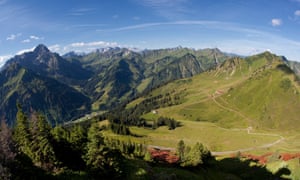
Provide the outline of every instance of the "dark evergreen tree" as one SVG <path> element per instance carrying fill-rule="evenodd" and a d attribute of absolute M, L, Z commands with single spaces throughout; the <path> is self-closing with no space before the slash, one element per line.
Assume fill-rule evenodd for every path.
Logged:
<path fill-rule="evenodd" d="M 19 152 L 21 152 L 25 154 L 30 157 L 32 157 L 32 154 L 30 146 L 31 146 L 31 136 L 29 131 L 28 118 L 24 113 L 20 104 L 17 104 L 18 111 L 17 114 L 16 125 L 14 128 L 13 137 L 14 139 L 17 144 Z"/>
<path fill-rule="evenodd" d="M 58 163 L 54 150 L 52 142 L 52 137 L 50 131 L 51 128 L 44 116 L 39 113 L 35 112 L 31 113 L 30 130 L 32 139 L 31 146 L 31 150 L 33 154 L 33 160 L 35 164 L 44 169 L 48 170 L 52 170 Z"/>
<path fill-rule="evenodd" d="M 200 143 L 196 143 L 192 148 L 184 153 L 184 160 L 181 162 L 181 166 L 188 167 L 194 167 L 198 166 L 202 164 L 205 164 L 210 157 L 211 159 L 211 155 L 209 150 Z"/>
<path fill-rule="evenodd" d="M 87 142 L 87 130 L 80 125 L 75 125 L 75 126 L 71 128 L 70 133 L 70 137 L 69 141 L 72 145 L 74 150 L 84 153 L 82 155 L 86 153 L 86 150 L 85 150 Z"/>
<path fill-rule="evenodd" d="M 70 133 L 68 130 L 61 126 L 57 126 L 52 129 L 51 133 L 53 137 L 53 146 L 57 159 L 61 162 L 63 167 L 67 167 L 73 170 L 80 170 L 85 169 L 85 163 L 82 157 L 84 153 L 84 149 L 80 150 L 75 145 L 73 146 L 69 140 L 70 140 Z"/>
<path fill-rule="evenodd" d="M 177 148 L 177 152 L 179 156 L 181 162 L 185 161 L 184 160 L 185 145 L 183 140 L 180 140 L 178 143 Z"/>
<path fill-rule="evenodd" d="M 102 176 L 108 176 L 117 177 L 121 176 L 123 172 L 122 169 L 122 164 L 123 158 L 121 154 L 118 150 L 113 150 L 108 148 L 104 143 L 104 138 L 102 137 L 100 129 L 97 123 L 93 123 L 88 132 L 87 155 L 86 153 L 85 160 L 86 158 L 86 163 L 92 175 L 97 177 Z"/>

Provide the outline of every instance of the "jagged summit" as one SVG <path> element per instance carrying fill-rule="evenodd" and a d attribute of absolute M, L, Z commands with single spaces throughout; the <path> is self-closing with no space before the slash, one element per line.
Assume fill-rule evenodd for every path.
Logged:
<path fill-rule="evenodd" d="M 36 53 L 41 54 L 50 52 L 51 51 L 47 48 L 48 47 L 42 44 L 40 44 L 37 46 L 36 47 L 33 52 Z"/>

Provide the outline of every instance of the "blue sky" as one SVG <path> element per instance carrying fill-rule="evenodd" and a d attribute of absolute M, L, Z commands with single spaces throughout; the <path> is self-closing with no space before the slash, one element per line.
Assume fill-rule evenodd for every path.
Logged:
<path fill-rule="evenodd" d="M 300 61 L 300 0 L 83 0 L 0 0 L 0 65 L 8 58 L 14 55 L 31 49 L 41 43 L 45 44 L 53 51 L 63 54 L 70 51 L 88 52 L 98 48 L 118 46 L 145 49 L 169 48 L 179 46 L 188 47 L 197 49 L 208 48 L 218 48 L 226 52 L 244 55 L 252 55 L 267 50 L 277 54 L 286 56 L 288 59 Z"/>

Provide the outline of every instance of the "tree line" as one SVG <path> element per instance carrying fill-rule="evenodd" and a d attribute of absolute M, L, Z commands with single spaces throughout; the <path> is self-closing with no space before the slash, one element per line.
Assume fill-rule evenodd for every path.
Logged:
<path fill-rule="evenodd" d="M 143 127 L 147 127 L 155 129 L 161 126 L 167 126 L 170 130 L 174 129 L 179 126 L 180 126 L 179 122 L 174 119 L 165 117 L 160 117 L 152 123 L 147 122 L 146 119 L 142 118 L 141 116 L 154 110 L 163 107 L 171 106 L 175 104 L 179 104 L 182 100 L 179 94 L 174 95 L 175 91 L 170 93 L 160 94 L 156 96 L 152 96 L 147 98 L 138 104 L 137 103 L 134 107 L 128 108 L 124 105 L 117 108 L 111 111 L 95 117 L 96 120 L 100 121 L 108 119 L 111 125 L 110 127 L 113 132 L 124 135 L 129 135 L 130 133 L 126 127 L 131 126 Z"/>
<path fill-rule="evenodd" d="M 146 144 L 122 141 L 110 138 L 105 138 L 102 134 L 103 128 L 97 121 L 85 124 L 81 124 L 64 127 L 62 126 L 51 127 L 44 115 L 34 111 L 27 115 L 23 112 L 22 108 L 19 104 L 16 119 L 16 123 L 13 128 L 9 128 L 3 119 L 1 122 L 0 133 L 0 179 L 22 179 L 26 178 L 47 179 L 74 179 L 78 178 L 87 179 L 93 179 L 106 178 L 121 179 L 126 176 L 126 162 L 130 159 L 134 158 L 145 159 L 151 159 Z M 182 162 L 188 162 L 188 159 L 194 158 L 199 155 L 201 159 L 204 153 L 199 154 L 194 153 L 193 147 L 191 150 L 184 150 L 185 154 L 181 156 Z M 118 131 L 123 131 L 127 133 L 126 127 L 116 123 L 114 128 Z M 157 124 L 166 124 L 174 120 L 165 118 L 160 118 Z M 192 164 L 185 163 L 185 168 Z M 192 152 L 190 156 L 188 152 Z"/>
<path fill-rule="evenodd" d="M 124 173 L 122 170 L 122 162 L 124 158 L 119 150 L 113 149 L 108 146 L 104 143 L 104 139 L 101 133 L 101 129 L 96 122 L 86 127 L 79 125 L 66 128 L 61 126 L 51 127 L 44 116 L 40 113 L 36 112 L 32 112 L 29 117 L 25 114 L 19 104 L 16 120 L 16 125 L 11 130 L 3 120 L 1 123 L 0 138 L 0 179 L 14 179 L 35 178 L 40 179 L 44 178 L 49 179 L 63 179 L 67 177 L 72 179 L 72 176 L 83 176 L 89 179 L 94 179 L 98 177 L 111 177 L 118 178 Z M 79 172 L 85 172 L 82 174 Z"/>

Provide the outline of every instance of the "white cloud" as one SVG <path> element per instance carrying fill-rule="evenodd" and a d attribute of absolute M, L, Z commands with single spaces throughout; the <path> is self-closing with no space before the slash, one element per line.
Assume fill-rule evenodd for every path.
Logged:
<path fill-rule="evenodd" d="M 32 35 L 31 34 L 30 39 L 36 40 L 40 40 L 41 38 L 37 36 Z"/>
<path fill-rule="evenodd" d="M 30 43 L 32 41 L 30 39 L 26 39 L 21 42 L 23 43 Z"/>
<path fill-rule="evenodd" d="M 58 52 L 61 51 L 61 46 L 58 44 L 54 44 L 56 45 L 52 45 L 48 47 L 50 51 L 54 52 Z"/>
<path fill-rule="evenodd" d="M 16 55 L 20 55 L 24 53 L 33 51 L 35 48 L 36 47 L 31 47 L 33 48 L 25 49 L 21 50 L 16 53 Z"/>
<path fill-rule="evenodd" d="M 271 20 L 271 21 L 272 26 L 276 27 L 274 26 L 278 26 L 282 25 L 282 20 L 280 19 L 275 18 Z"/>
<path fill-rule="evenodd" d="M 30 37 L 22 41 L 22 43 L 29 43 L 33 41 L 42 40 L 43 38 L 44 37 L 39 37 L 34 35 L 30 35 L 32 36 L 28 36 Z"/>
<path fill-rule="evenodd" d="M 300 10 L 296 10 L 294 13 L 295 16 L 300 16 Z"/>
<path fill-rule="evenodd" d="M 5 39 L 7 40 L 11 40 L 12 41 L 21 36 L 23 34 L 19 33 L 17 34 L 12 34 Z"/>
<path fill-rule="evenodd" d="M 12 55 L 2 55 L 4 56 L 0 56 L 0 67 L 1 67 L 5 64 L 8 59 L 12 57 Z"/>
<path fill-rule="evenodd" d="M 16 39 L 16 35 L 12 34 L 5 39 L 7 40 L 15 40 Z"/>
<path fill-rule="evenodd" d="M 86 42 L 88 43 L 82 42 L 78 42 L 70 44 L 71 47 L 76 47 L 74 48 L 83 47 L 94 47 L 92 46 L 97 47 L 115 47 L 119 45 L 115 42 L 109 42 L 101 41 L 97 41 L 95 42 Z"/>
<path fill-rule="evenodd" d="M 65 45 L 56 44 L 48 47 L 53 52 L 59 53 L 60 54 L 64 54 L 72 51 L 80 53 L 87 53 L 93 51 L 97 49 L 111 47 L 120 47 L 122 46 L 115 42 L 96 41 L 92 42 L 77 42 Z"/>

